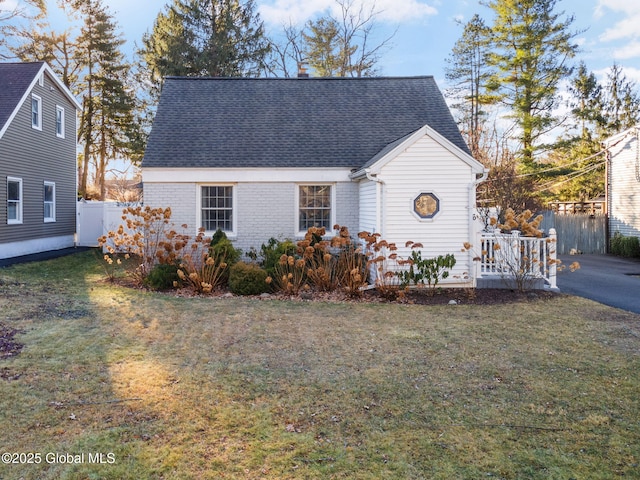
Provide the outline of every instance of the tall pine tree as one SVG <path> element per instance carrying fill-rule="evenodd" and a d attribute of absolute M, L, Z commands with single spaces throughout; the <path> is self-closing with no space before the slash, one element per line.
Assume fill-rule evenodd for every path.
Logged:
<path fill-rule="evenodd" d="M 486 4 L 496 13 L 493 27 L 493 47 L 488 60 L 497 70 L 489 86 L 500 96 L 502 104 L 509 109 L 520 131 L 521 160 L 528 169 L 534 168 L 534 155 L 541 137 L 557 124 L 552 112 L 558 104 L 558 90 L 560 82 L 572 73 L 571 59 L 576 55 L 578 47 L 573 41 L 577 33 L 570 30 L 574 17 L 560 18 L 564 13 L 555 13 L 557 0 L 491 0 Z"/>
<path fill-rule="evenodd" d="M 445 69 L 445 76 L 451 87 L 446 91 L 446 95 L 454 100 L 453 107 L 458 115 L 458 120 L 471 152 L 475 159 L 487 162 L 489 156 L 482 146 L 483 138 L 486 134 L 484 125 L 487 115 L 486 106 L 494 102 L 493 97 L 487 93 L 487 84 L 492 72 L 488 62 L 488 46 L 491 39 L 491 31 L 477 13 L 465 26 L 461 37 L 455 44 L 451 53 L 447 59 L 447 65 Z"/>
<path fill-rule="evenodd" d="M 84 22 L 77 44 L 77 55 L 84 69 L 84 75 L 81 79 L 83 111 L 78 134 L 80 142 L 84 144 L 82 170 L 79 191 L 84 197 L 88 196 L 88 175 L 90 162 L 93 162 L 100 199 L 105 197 L 105 177 L 110 161 L 120 157 L 133 158 L 141 154 L 141 136 L 135 116 L 136 106 L 135 96 L 128 84 L 131 66 L 126 62 L 121 50 L 124 40 L 116 31 L 117 28 L 112 16 L 100 0 L 72 0 L 71 5 L 83 18 Z"/>
<path fill-rule="evenodd" d="M 138 52 L 147 67 L 156 95 L 159 91 L 164 77 L 173 75 L 182 76 L 210 76 L 249 77 L 258 76 L 264 69 L 266 56 L 269 49 L 264 33 L 264 28 L 258 14 L 254 13 L 255 8 L 253 0 L 175 0 L 156 18 L 152 31 L 143 36 L 143 46 Z"/>

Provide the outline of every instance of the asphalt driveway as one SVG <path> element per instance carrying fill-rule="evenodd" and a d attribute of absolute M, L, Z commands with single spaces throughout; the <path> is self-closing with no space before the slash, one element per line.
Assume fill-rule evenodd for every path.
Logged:
<path fill-rule="evenodd" d="M 582 255 L 570 256 L 559 256 L 564 265 L 568 266 L 575 261 L 580 262 L 581 268 L 571 273 L 568 268 L 558 273 L 557 284 L 561 292 L 591 299 L 604 304 L 640 314 L 640 259 L 629 259 L 608 255 Z"/>

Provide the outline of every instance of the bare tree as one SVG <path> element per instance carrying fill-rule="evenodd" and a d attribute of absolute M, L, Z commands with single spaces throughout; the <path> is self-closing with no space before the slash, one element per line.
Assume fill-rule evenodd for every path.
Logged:
<path fill-rule="evenodd" d="M 20 19 L 35 20 L 46 16 L 46 0 L 25 0 L 27 7 L 9 6 L 7 0 L 0 0 L 0 59 L 14 58 L 9 49 L 10 45 L 9 40 L 20 32 L 21 28 L 18 24 Z M 29 6 L 35 8 L 35 12 L 27 8 Z"/>
<path fill-rule="evenodd" d="M 268 68 L 268 74 L 290 77 L 302 65 L 309 65 L 317 76 L 355 77 L 372 76 L 376 74 L 376 65 L 386 49 L 390 48 L 390 43 L 396 32 L 380 41 L 374 40 L 379 12 L 374 2 L 366 6 L 362 3 L 358 8 L 353 0 L 335 0 L 339 14 L 328 14 L 309 22 L 301 29 L 290 24 L 283 28 L 283 40 L 279 42 L 271 41 L 272 52 Z"/>

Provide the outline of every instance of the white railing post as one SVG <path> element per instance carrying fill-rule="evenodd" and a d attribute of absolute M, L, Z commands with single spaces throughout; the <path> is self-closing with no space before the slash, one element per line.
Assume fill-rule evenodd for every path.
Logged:
<path fill-rule="evenodd" d="M 557 231 L 552 227 L 549 231 L 549 235 L 550 243 L 548 253 L 549 274 L 548 272 L 550 287 L 552 290 L 557 288 L 556 280 L 557 270 Z"/>
<path fill-rule="evenodd" d="M 520 231 L 514 230 L 511 233 L 511 251 L 513 263 L 511 268 L 515 268 L 516 273 L 521 264 L 521 259 L 520 238 Z"/>

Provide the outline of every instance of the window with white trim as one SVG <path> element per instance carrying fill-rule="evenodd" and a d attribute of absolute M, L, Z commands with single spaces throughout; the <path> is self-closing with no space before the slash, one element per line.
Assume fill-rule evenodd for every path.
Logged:
<path fill-rule="evenodd" d="M 233 195 L 233 186 L 225 185 L 209 185 L 205 186 L 201 186 L 201 226 L 208 232 L 220 230 L 227 233 L 233 232 L 233 206 L 234 202 Z"/>
<path fill-rule="evenodd" d="M 22 223 L 23 203 L 22 178 L 7 177 L 7 224 L 18 224 Z"/>
<path fill-rule="evenodd" d="M 302 232 L 306 231 L 311 227 L 324 227 L 329 233 L 332 228 L 332 190 L 331 185 L 299 185 L 298 198 L 298 208 L 299 214 L 298 229 Z"/>
<path fill-rule="evenodd" d="M 42 130 L 42 101 L 40 97 L 32 93 L 31 102 L 31 110 L 32 128 L 39 130 Z"/>
<path fill-rule="evenodd" d="M 44 181 L 44 222 L 55 222 L 56 218 L 55 191 L 55 182 L 48 182 Z"/>
<path fill-rule="evenodd" d="M 65 112 L 64 108 L 60 106 L 56 106 L 56 136 L 60 138 L 65 138 Z"/>

